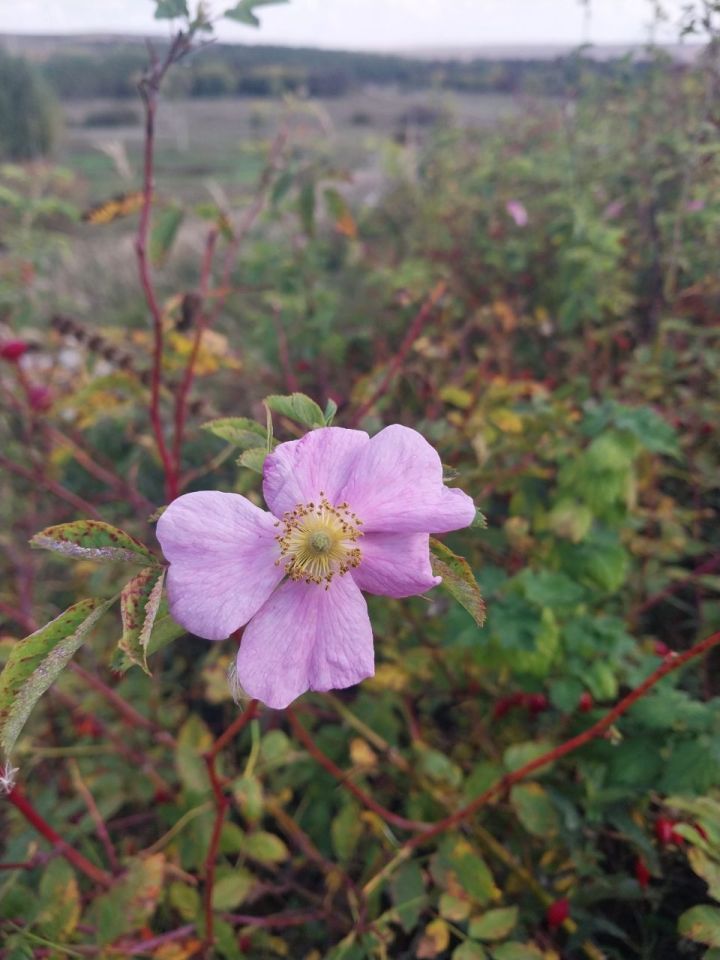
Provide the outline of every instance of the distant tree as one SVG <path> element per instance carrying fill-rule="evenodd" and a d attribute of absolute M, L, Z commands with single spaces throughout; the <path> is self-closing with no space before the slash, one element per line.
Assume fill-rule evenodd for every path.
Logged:
<path fill-rule="evenodd" d="M 0 159 L 11 160 L 27 160 L 50 153 L 57 127 L 57 107 L 49 90 L 38 74 L 26 60 L 10 56 L 0 51 Z"/>

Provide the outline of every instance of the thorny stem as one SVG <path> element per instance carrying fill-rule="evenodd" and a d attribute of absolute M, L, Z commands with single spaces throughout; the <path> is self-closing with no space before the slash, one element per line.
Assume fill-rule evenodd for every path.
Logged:
<path fill-rule="evenodd" d="M 218 754 L 258 713 L 258 700 L 251 700 L 246 708 L 215 742 L 204 757 L 215 803 L 216 814 L 210 841 L 204 864 L 204 906 L 205 926 L 204 953 L 208 958 L 211 954 L 214 940 L 214 918 L 212 902 L 216 862 L 220 838 L 227 808 L 229 804 L 221 779 L 218 774 L 215 763 Z"/>
<path fill-rule="evenodd" d="M 49 841 L 67 861 L 95 883 L 108 889 L 112 884 L 112 877 L 105 871 L 97 867 L 71 846 L 46 822 L 16 785 L 7 795 L 7 799 L 39 833 Z"/>

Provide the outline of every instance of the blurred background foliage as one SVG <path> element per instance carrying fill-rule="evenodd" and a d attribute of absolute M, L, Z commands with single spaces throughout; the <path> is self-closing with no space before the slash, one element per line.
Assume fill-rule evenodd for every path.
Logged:
<path fill-rule="evenodd" d="M 397 863 L 392 859 L 406 833 L 362 805 L 343 785 L 354 782 L 399 817 L 433 821 L 456 809 L 511 770 L 582 730 L 663 660 L 720 628 L 719 460 L 720 368 L 720 63 L 715 40 L 689 65 L 652 50 L 642 62 L 596 63 L 581 53 L 556 63 L 435 64 L 343 54 L 312 54 L 243 47 L 201 51 L 171 76 L 158 131 L 158 187 L 152 242 L 167 335 L 164 403 L 177 387 L 195 336 L 200 260 L 209 228 L 228 250 L 257 196 L 265 202 L 233 266 L 224 309 L 202 340 L 183 462 L 187 489 L 226 488 L 259 499 L 260 477 L 234 461 L 253 438 L 223 440 L 200 425 L 217 416 L 263 417 L 262 397 L 297 390 L 338 404 L 338 425 L 407 423 L 424 433 L 488 518 L 488 527 L 451 534 L 447 544 L 470 562 L 489 607 L 483 630 L 443 593 L 402 601 L 370 598 L 378 661 L 377 677 L 351 692 L 303 697 L 293 723 L 281 712 L 263 711 L 222 757 L 232 803 L 222 832 L 213 897 L 218 956 L 358 960 L 391 957 L 515 960 L 592 957 L 657 959 L 720 957 L 720 721 L 717 658 L 662 682 L 603 738 L 513 789 L 474 818 Z M 1 498 L 0 664 L 20 638 L 82 596 L 111 596 L 128 576 L 124 569 L 30 552 L 27 539 L 49 524 L 98 515 L 152 544 L 151 513 L 163 503 L 163 480 L 147 417 L 151 337 L 133 263 L 142 111 L 131 99 L 147 54 L 136 46 L 35 55 L 36 65 L 0 56 L 0 149 L 5 160 L 34 160 L 0 167 Z M 233 644 L 212 645 L 175 631 L 164 613 L 149 676 L 118 661 L 119 618 L 107 617 L 78 659 L 84 673 L 67 673 L 38 706 L 18 746 L 24 788 L 41 814 L 92 862 L 118 872 L 113 886 L 99 894 L 63 860 L 49 856 L 31 827 L 1 804 L 2 861 L 26 866 L 0 871 L 2 956 L 146 955 L 171 960 L 197 955 L 203 939 L 202 871 L 215 815 L 202 753 L 237 714 L 226 680 Z M 341 783 L 320 767 L 297 735 L 297 722 L 345 773 Z M 50 160 L 56 114 L 38 69 L 63 103 L 66 127 Z M 97 676 L 148 722 L 131 721 L 87 676 Z M 280 416 L 275 433 L 288 440 L 303 430 Z M 108 862 L 97 819 L 105 823 L 118 862 Z M 267 161 L 278 129 L 288 138 Z"/>

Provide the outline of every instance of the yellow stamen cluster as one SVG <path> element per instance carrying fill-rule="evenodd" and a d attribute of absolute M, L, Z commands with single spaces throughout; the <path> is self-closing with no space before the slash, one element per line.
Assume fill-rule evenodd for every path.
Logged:
<path fill-rule="evenodd" d="M 286 575 L 293 581 L 303 581 L 328 587 L 335 575 L 341 576 L 361 563 L 361 551 L 355 544 L 362 534 L 358 528 L 363 524 L 346 503 L 333 506 L 321 490 L 319 501 L 299 504 L 291 511 L 286 512 L 276 526 L 285 528 L 276 537 L 280 547 L 280 557 L 276 562 L 276 566 L 284 562 Z"/>

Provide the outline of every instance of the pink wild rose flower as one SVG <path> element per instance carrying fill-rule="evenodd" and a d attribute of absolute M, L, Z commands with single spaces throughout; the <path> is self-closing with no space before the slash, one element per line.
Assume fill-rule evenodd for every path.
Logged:
<path fill-rule="evenodd" d="M 445 487 L 440 456 L 417 431 L 393 424 L 371 438 L 363 431 L 331 427 L 314 430 L 299 440 L 279 444 L 264 462 L 263 494 L 271 512 L 264 511 L 239 494 L 205 491 L 184 494 L 169 505 L 158 521 L 157 535 L 169 566 L 167 586 L 171 614 L 187 630 L 209 640 L 223 640 L 245 625 L 237 660 L 237 679 L 247 695 L 275 708 L 283 708 L 307 690 L 325 691 L 353 685 L 374 674 L 373 636 L 363 592 L 400 598 L 423 593 L 441 582 L 431 571 L 428 536 L 469 526 L 476 515 L 472 499 L 460 490 Z"/>

